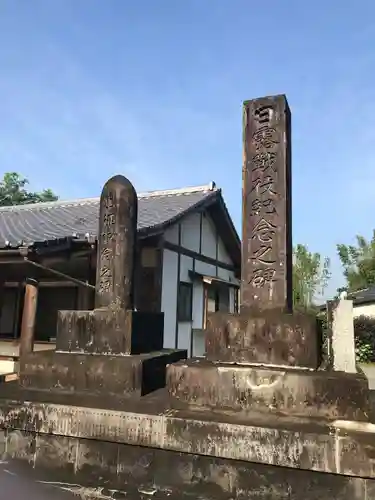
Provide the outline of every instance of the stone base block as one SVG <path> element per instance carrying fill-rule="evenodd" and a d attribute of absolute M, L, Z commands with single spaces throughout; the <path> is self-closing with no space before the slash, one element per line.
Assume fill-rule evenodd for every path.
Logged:
<path fill-rule="evenodd" d="M 86 393 L 96 395 L 104 394 L 108 396 L 114 395 L 121 396 L 141 396 L 165 386 L 166 370 L 166 365 L 187 357 L 187 352 L 183 350 L 165 350 L 148 354 L 115 356 L 63 353 L 52 351 L 31 353 L 20 365 L 20 383 L 22 387 L 29 389 L 36 389 L 57 392 Z"/>
<path fill-rule="evenodd" d="M 164 313 L 143 312 L 109 307 L 109 308 L 96 309 L 89 311 L 59 311 L 57 326 L 57 339 L 56 350 L 65 352 L 107 354 L 138 354 L 161 350 L 163 346 Z"/>
<path fill-rule="evenodd" d="M 309 367 L 315 369 L 320 365 L 321 332 L 319 323 L 314 315 L 296 313 L 292 314 L 287 314 L 278 310 L 274 311 L 251 311 L 238 315 L 223 313 L 214 313 L 208 316 L 207 326 L 205 334 L 206 344 L 206 358 L 212 361 L 253 363 Z"/>
<path fill-rule="evenodd" d="M 274 412 L 296 416 L 367 421 L 370 410 L 368 383 L 367 378 L 362 374 L 354 374 L 296 369 L 287 369 L 253 366 L 242 366 L 227 364 L 219 364 L 200 359 L 191 359 L 170 365 L 167 369 L 167 387 L 171 400 L 172 407 L 176 409 L 194 409 L 198 407 L 214 410 L 241 412 L 257 411 L 262 412 Z"/>

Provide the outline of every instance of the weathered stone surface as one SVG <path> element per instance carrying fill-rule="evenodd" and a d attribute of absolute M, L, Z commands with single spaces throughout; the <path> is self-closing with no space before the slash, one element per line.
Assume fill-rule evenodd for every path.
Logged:
<path fill-rule="evenodd" d="M 164 321 L 164 313 L 141 312 L 110 307 L 89 311 L 59 311 L 57 329 L 57 343 L 56 347 L 57 351 L 103 354 L 113 355 L 118 354 L 140 354 L 163 349 Z"/>
<path fill-rule="evenodd" d="M 244 102 L 243 131 L 243 195 L 241 312 L 252 306 L 260 309 L 277 308 L 292 311 L 292 224 L 291 201 L 291 116 L 285 95 L 278 95 Z"/>
<path fill-rule="evenodd" d="M 316 316 L 305 314 L 285 314 L 277 310 L 269 311 L 265 314 L 261 311 L 254 310 L 249 314 L 232 315 L 225 313 L 214 313 L 209 315 L 205 334 L 206 348 L 206 358 L 212 361 L 253 363 L 292 366 L 303 366 L 317 369 L 320 362 L 320 347 L 321 343 Z"/>
<path fill-rule="evenodd" d="M 133 445 L 234 460 L 331 473 L 360 477 L 375 478 L 374 458 L 375 454 L 375 424 L 338 420 L 330 421 L 253 412 L 245 417 L 221 414 L 206 411 L 171 411 L 168 404 L 162 411 L 157 405 L 153 407 L 154 396 L 150 395 L 150 405 L 145 404 L 144 413 L 139 405 L 135 413 L 130 398 L 128 411 L 119 411 L 102 408 L 94 409 L 84 407 L 44 403 L 17 403 L 3 400 L 1 405 L 0 424 L 2 428 L 58 436 L 73 437 Z"/>
<path fill-rule="evenodd" d="M 100 201 L 98 252 L 95 308 L 106 307 L 110 306 L 126 310 L 133 309 L 134 289 L 134 266 L 136 246 L 137 226 L 137 195 L 133 186 L 130 181 L 121 175 L 117 175 L 108 180 L 103 188 Z"/>
<path fill-rule="evenodd" d="M 12 451 L 8 451 L 3 455 L 5 459 L 12 460 L 8 467 L 18 472 L 23 471 L 37 480 L 47 481 L 56 486 L 56 491 L 66 490 L 86 498 L 116 498 L 144 499 L 150 497 L 163 500 L 169 499 L 174 500 L 195 498 L 225 500 L 300 500 L 304 498 L 311 500 L 372 500 L 373 480 L 256 464 L 246 464 L 240 461 L 160 450 L 145 447 L 131 446 L 114 443 L 99 443 L 93 440 L 69 439 L 59 436 L 35 436 L 30 447 L 18 432 L 17 441 L 26 445 L 22 450 L 22 461 L 19 456 L 15 460 Z M 30 463 L 30 470 L 26 472 L 25 465 L 26 461 Z M 9 433 L 6 439 L 10 439 L 13 433 Z"/>
<path fill-rule="evenodd" d="M 167 387 L 172 400 L 172 406 L 179 408 L 183 407 L 190 408 L 201 407 L 210 409 L 240 412 L 258 411 L 279 413 L 299 416 L 368 421 L 370 410 L 368 382 L 364 375 L 347 375 L 310 370 L 267 368 L 212 363 L 204 360 L 193 359 L 178 362 L 167 368 Z"/>
<path fill-rule="evenodd" d="M 81 354 L 51 352 L 35 352 L 27 357 L 21 365 L 20 383 L 24 387 L 56 392 L 65 392 L 88 393 L 98 395 L 102 394 L 124 396 L 133 396 L 138 397 L 165 386 L 165 375 L 166 365 L 187 356 L 186 351 L 178 350 L 162 350 L 158 352 L 136 355 L 124 356 L 87 355 Z"/>

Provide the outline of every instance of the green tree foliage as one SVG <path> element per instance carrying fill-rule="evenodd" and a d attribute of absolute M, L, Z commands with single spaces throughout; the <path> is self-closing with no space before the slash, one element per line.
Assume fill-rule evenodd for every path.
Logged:
<path fill-rule="evenodd" d="M 331 275 L 330 270 L 330 260 L 327 258 L 323 259 L 319 253 L 311 253 L 305 245 L 299 244 L 293 249 L 293 301 L 295 306 L 300 306 L 308 309 L 314 305 L 314 299 L 323 294 L 326 288 Z"/>
<path fill-rule="evenodd" d="M 51 189 L 46 189 L 40 192 L 31 192 L 24 189 L 28 185 L 29 181 L 16 172 L 11 172 L 9 173 L 5 173 L 3 179 L 0 183 L 0 206 L 5 206 L 29 204 L 41 202 L 54 201 L 59 198 L 53 193 Z"/>
<path fill-rule="evenodd" d="M 344 270 L 344 275 L 346 282 L 346 291 L 351 292 L 365 288 L 375 284 L 375 229 L 374 231 L 371 240 L 367 241 L 363 236 L 356 235 L 356 245 L 350 245 L 338 244 L 337 249 L 340 260 Z"/>

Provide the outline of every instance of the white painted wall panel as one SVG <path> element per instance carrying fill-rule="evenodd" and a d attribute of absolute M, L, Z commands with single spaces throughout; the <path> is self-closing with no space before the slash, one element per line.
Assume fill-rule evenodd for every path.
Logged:
<path fill-rule="evenodd" d="M 194 213 L 184 218 L 181 224 L 181 246 L 187 249 L 191 250 L 195 252 L 199 252 L 200 230 L 200 213 Z"/>
<path fill-rule="evenodd" d="M 207 215 L 202 218 L 202 249 L 201 253 L 206 256 L 216 259 L 216 230 L 212 221 Z"/>
<path fill-rule="evenodd" d="M 195 271 L 198 273 L 209 276 L 216 276 L 216 266 L 214 265 L 208 264 L 197 259 L 196 258 L 195 265 Z"/>
<path fill-rule="evenodd" d="M 177 245 L 179 243 L 178 232 L 179 232 L 178 228 L 178 224 L 175 224 L 171 226 L 165 231 L 164 236 L 165 240 L 169 242 Z"/>
<path fill-rule="evenodd" d="M 164 348 L 175 348 L 175 333 L 176 323 L 177 301 L 177 282 L 178 260 L 178 254 L 169 250 L 164 250 L 163 255 L 162 291 L 161 309 L 164 314 Z"/>
<path fill-rule="evenodd" d="M 193 269 L 193 258 L 183 255 L 181 255 L 180 266 L 180 281 L 189 282 L 191 282 L 191 277 L 190 279 L 189 271 Z"/>
<path fill-rule="evenodd" d="M 191 355 L 190 351 L 191 347 L 191 322 L 180 322 L 178 325 L 178 348 L 183 349 L 187 349 L 188 351 L 188 357 L 192 356 Z"/>
<path fill-rule="evenodd" d="M 353 317 L 355 318 L 364 315 L 364 316 L 375 317 L 375 304 L 371 303 L 370 304 L 366 304 L 355 306 L 353 308 Z"/>
<path fill-rule="evenodd" d="M 227 281 L 230 281 L 230 279 L 232 275 L 231 271 L 228 270 L 223 268 L 218 267 L 218 277 Z"/>
<path fill-rule="evenodd" d="M 178 258 L 177 253 L 164 249 L 163 265 L 162 310 L 165 314 L 164 347 L 175 348 L 175 336 L 177 305 L 177 264 Z M 193 311 L 192 322 L 178 322 L 178 347 L 190 350 L 188 355 L 203 355 L 205 351 L 204 342 L 204 334 L 198 332 L 192 336 L 193 352 L 190 354 L 192 328 L 200 330 L 203 326 L 203 284 L 198 280 L 193 280 Z M 201 253 L 205 256 L 221 261 L 230 264 L 232 263 L 223 243 L 220 239 L 216 250 L 217 240 L 216 229 L 210 217 L 206 214 L 202 219 L 202 230 Z M 200 214 L 192 214 L 181 221 L 181 247 L 198 253 L 200 246 Z M 233 272 L 219 267 L 217 271 L 215 264 L 208 264 L 196 258 L 195 263 L 195 271 L 203 275 L 214 276 L 218 273 L 218 277 L 227 281 L 234 277 Z M 189 271 L 194 269 L 194 259 L 185 255 L 180 255 L 180 281 L 191 282 Z M 178 245 L 178 224 L 174 224 L 165 233 L 165 240 Z M 230 311 L 234 312 L 234 290 L 230 289 Z"/>
<path fill-rule="evenodd" d="M 224 245 L 224 244 L 220 237 L 218 243 L 218 260 L 225 263 L 230 264 L 232 264 L 232 261 Z"/>
<path fill-rule="evenodd" d="M 192 328 L 202 328 L 203 320 L 203 283 L 198 280 L 194 282 L 193 289 L 193 321 Z"/>
<path fill-rule="evenodd" d="M 194 331 L 193 338 L 193 351 L 192 355 L 193 357 L 197 357 L 204 356 L 205 354 L 205 336 L 204 331 Z"/>

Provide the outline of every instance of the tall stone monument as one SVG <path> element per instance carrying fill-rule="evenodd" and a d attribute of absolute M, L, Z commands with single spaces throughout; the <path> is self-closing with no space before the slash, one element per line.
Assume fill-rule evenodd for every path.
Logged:
<path fill-rule="evenodd" d="M 257 307 L 261 309 L 271 309 L 278 308 L 288 311 L 292 311 L 292 246 L 291 179 L 291 124 L 289 107 L 284 95 L 245 102 L 243 113 L 243 178 L 242 259 L 241 310 Z"/>
<path fill-rule="evenodd" d="M 284 95 L 245 101 L 243 112 L 243 213 L 242 264 L 240 314 L 214 313 L 208 317 L 206 333 L 206 359 L 177 363 L 169 367 L 167 384 L 173 408 L 206 408 L 248 413 L 255 410 L 263 412 L 282 412 L 299 416 L 350 418 L 366 421 L 368 412 L 367 386 L 362 376 L 355 374 L 346 378 L 344 392 L 334 371 L 329 376 L 320 369 L 322 345 L 319 327 L 315 315 L 292 311 L 292 238 L 291 199 L 291 115 Z"/>
<path fill-rule="evenodd" d="M 105 184 L 100 198 L 95 309 L 91 311 L 59 311 L 57 328 L 56 352 L 34 352 L 21 361 L 20 383 L 24 388 L 43 390 L 119 396 L 140 396 L 165 385 L 165 367 L 167 363 L 186 357 L 186 351 L 163 349 L 164 314 L 138 311 L 133 308 L 135 255 L 137 232 L 137 195 L 131 183 L 124 176 L 115 176 Z"/>

